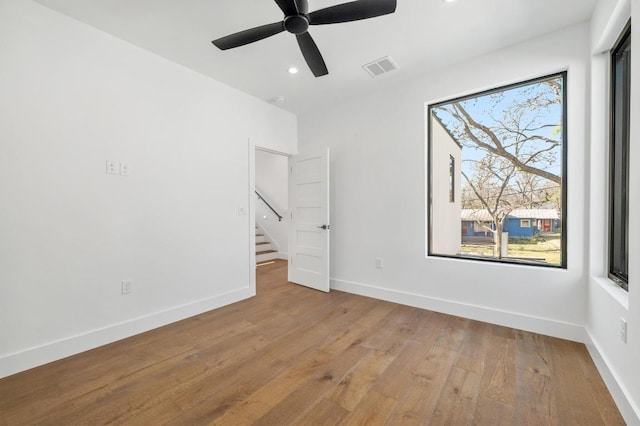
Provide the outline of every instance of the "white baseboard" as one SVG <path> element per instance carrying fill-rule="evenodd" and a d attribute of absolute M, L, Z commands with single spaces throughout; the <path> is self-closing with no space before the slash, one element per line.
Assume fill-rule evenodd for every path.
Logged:
<path fill-rule="evenodd" d="M 69 337 L 0 357 L 0 378 L 4 377 L 76 354 L 178 321 L 254 296 L 255 292 L 248 288 L 243 288 L 209 298 L 170 308 L 165 310 L 93 330 L 77 335 Z"/>
<path fill-rule="evenodd" d="M 278 253 L 278 258 L 284 260 L 288 260 L 288 252 L 284 252 L 280 251 Z"/>
<path fill-rule="evenodd" d="M 620 385 L 621 382 L 618 376 L 610 366 L 611 365 L 608 359 L 601 350 L 600 346 L 587 329 L 588 342 L 585 343 L 587 349 L 606 385 L 626 423 L 630 426 L 640 426 L 640 408 L 634 403 L 625 387 Z"/>
<path fill-rule="evenodd" d="M 331 288 L 356 294 L 447 314 L 509 327 L 522 330 L 584 343 L 588 341 L 588 337 L 582 325 L 563 322 L 555 320 L 525 315 L 520 313 L 512 312 L 476 305 L 400 291 L 359 283 L 336 279 L 331 279 Z"/>

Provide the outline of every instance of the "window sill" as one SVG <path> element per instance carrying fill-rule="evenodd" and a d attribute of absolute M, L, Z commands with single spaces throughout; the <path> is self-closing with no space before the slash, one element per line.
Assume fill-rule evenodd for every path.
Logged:
<path fill-rule="evenodd" d="M 623 289 L 613 281 L 607 278 L 595 276 L 591 278 L 595 283 L 607 293 L 616 301 L 626 310 L 629 311 L 629 301 L 628 292 Z"/>

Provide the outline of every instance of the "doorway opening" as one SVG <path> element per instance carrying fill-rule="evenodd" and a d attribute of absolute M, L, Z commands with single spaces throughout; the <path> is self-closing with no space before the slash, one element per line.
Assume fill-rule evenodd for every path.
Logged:
<path fill-rule="evenodd" d="M 288 202 L 288 190 L 289 186 L 288 177 L 288 155 L 259 147 L 255 147 L 253 164 L 254 178 L 254 187 L 251 195 L 254 207 L 253 216 L 255 240 L 252 244 L 255 248 L 255 269 L 286 261 L 288 257 L 289 234 L 289 222 L 290 216 Z"/>

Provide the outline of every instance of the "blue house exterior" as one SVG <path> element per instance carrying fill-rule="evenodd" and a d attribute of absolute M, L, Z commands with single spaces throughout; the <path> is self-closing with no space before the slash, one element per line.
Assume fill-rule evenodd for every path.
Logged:
<path fill-rule="evenodd" d="M 556 209 L 516 209 L 511 212 L 505 220 L 504 225 L 504 232 L 508 232 L 509 237 L 522 238 L 527 238 L 534 237 L 542 233 L 550 233 L 558 231 L 559 217 Z M 493 234 L 488 229 L 495 230 L 495 226 L 489 213 L 485 210 L 478 210 L 462 209 L 462 236 L 490 236 Z"/>

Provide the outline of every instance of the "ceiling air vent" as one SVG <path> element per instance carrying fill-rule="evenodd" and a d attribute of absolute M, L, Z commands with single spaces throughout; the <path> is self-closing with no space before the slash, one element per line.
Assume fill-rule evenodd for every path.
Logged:
<path fill-rule="evenodd" d="M 394 70 L 398 68 L 397 64 L 395 62 L 391 57 L 387 56 L 387 57 L 382 58 L 368 64 L 363 65 L 363 68 L 374 78 L 379 76 L 383 74 Z"/>

